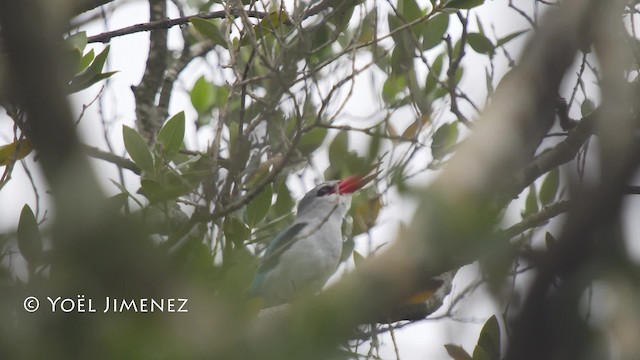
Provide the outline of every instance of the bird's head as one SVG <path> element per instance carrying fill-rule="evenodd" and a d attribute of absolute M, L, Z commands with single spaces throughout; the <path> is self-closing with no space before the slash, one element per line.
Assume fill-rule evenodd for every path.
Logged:
<path fill-rule="evenodd" d="M 314 188 L 305 195 L 300 202 L 298 208 L 298 217 L 307 214 L 313 214 L 319 216 L 326 216 L 333 212 L 342 219 L 350 207 L 352 193 L 360 189 L 370 181 L 376 177 L 373 175 L 364 177 L 357 175 L 353 175 L 341 180 L 333 180 L 322 183 Z"/>

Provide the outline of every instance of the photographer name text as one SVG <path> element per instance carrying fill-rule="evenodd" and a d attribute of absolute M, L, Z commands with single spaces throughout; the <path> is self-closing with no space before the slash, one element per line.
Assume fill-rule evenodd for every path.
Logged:
<path fill-rule="evenodd" d="M 107 296 L 103 301 L 97 301 L 91 298 L 88 298 L 83 295 L 79 295 L 75 298 L 61 297 L 46 297 L 46 303 L 52 313 L 62 312 L 63 313 L 127 313 L 184 313 L 189 312 L 187 307 L 188 303 L 188 299 L 184 298 L 150 298 L 128 299 L 111 297 Z M 40 303 L 37 298 L 32 296 L 25 299 L 24 304 L 25 311 L 34 312 L 40 308 Z"/>

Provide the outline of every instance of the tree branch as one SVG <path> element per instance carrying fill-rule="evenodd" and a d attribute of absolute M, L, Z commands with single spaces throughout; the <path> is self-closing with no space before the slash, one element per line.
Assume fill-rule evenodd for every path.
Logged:
<path fill-rule="evenodd" d="M 227 12 L 223 10 L 220 11 L 208 12 L 171 19 L 159 19 L 145 23 L 141 23 L 115 30 L 106 32 L 88 37 L 88 43 L 108 43 L 112 38 L 144 31 L 161 30 L 165 30 L 174 26 L 187 24 L 191 19 L 196 18 L 207 19 L 224 18 L 227 16 Z M 270 14 L 266 12 L 246 10 L 245 11 L 248 16 L 253 18 L 262 19 Z M 238 10 L 230 10 L 231 15 L 238 16 L 239 12 Z"/>
<path fill-rule="evenodd" d="M 508 228 L 498 232 L 497 237 L 508 240 L 532 228 L 542 225 L 549 220 L 563 213 L 570 211 L 571 207 L 571 201 L 560 201 L 542 209 L 541 211 L 528 216 L 520 222 Z"/>
<path fill-rule="evenodd" d="M 83 145 L 84 152 L 91 157 L 109 162 L 121 168 L 129 170 L 138 175 L 141 175 L 141 170 L 135 163 L 128 159 L 120 157 L 110 152 L 106 152 L 99 149 L 99 148 L 86 145 Z"/>
<path fill-rule="evenodd" d="M 536 157 L 525 167 L 517 172 L 514 177 L 513 185 L 509 190 L 505 192 L 504 199 L 506 201 L 514 198 L 538 178 L 553 169 L 574 159 L 579 150 L 593 133 L 595 124 L 601 113 L 598 108 L 590 114 L 584 117 L 570 132 L 566 139 L 559 143 L 551 149 L 542 153 Z"/>
<path fill-rule="evenodd" d="M 132 90 L 134 94 L 136 103 L 136 125 L 140 133 L 145 139 L 149 145 L 153 144 L 156 135 L 164 121 L 164 117 L 156 103 L 156 97 L 161 87 L 167 64 L 168 49 L 167 46 L 167 29 L 161 29 L 150 34 L 150 43 L 149 52 L 144 74 L 138 86 L 132 86 Z M 149 0 L 150 12 L 150 20 L 154 21 L 166 18 L 166 0 Z"/>

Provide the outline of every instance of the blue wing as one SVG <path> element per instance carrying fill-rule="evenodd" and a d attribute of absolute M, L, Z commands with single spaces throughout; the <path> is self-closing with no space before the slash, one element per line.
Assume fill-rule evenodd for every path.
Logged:
<path fill-rule="evenodd" d="M 296 237 L 307 224 L 304 222 L 300 222 L 292 225 L 277 235 L 271 242 L 267 248 L 264 255 L 260 266 L 248 293 L 252 297 L 257 296 L 262 285 L 266 274 L 269 270 L 276 266 L 282 253 L 288 249 L 295 241 Z"/>

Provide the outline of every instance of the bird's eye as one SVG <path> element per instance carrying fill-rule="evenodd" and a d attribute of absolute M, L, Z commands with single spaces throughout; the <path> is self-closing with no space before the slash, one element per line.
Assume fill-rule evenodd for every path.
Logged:
<path fill-rule="evenodd" d="M 317 191 L 317 196 L 319 197 L 334 193 L 335 191 L 335 186 L 327 185 L 326 185 L 322 187 Z"/>

